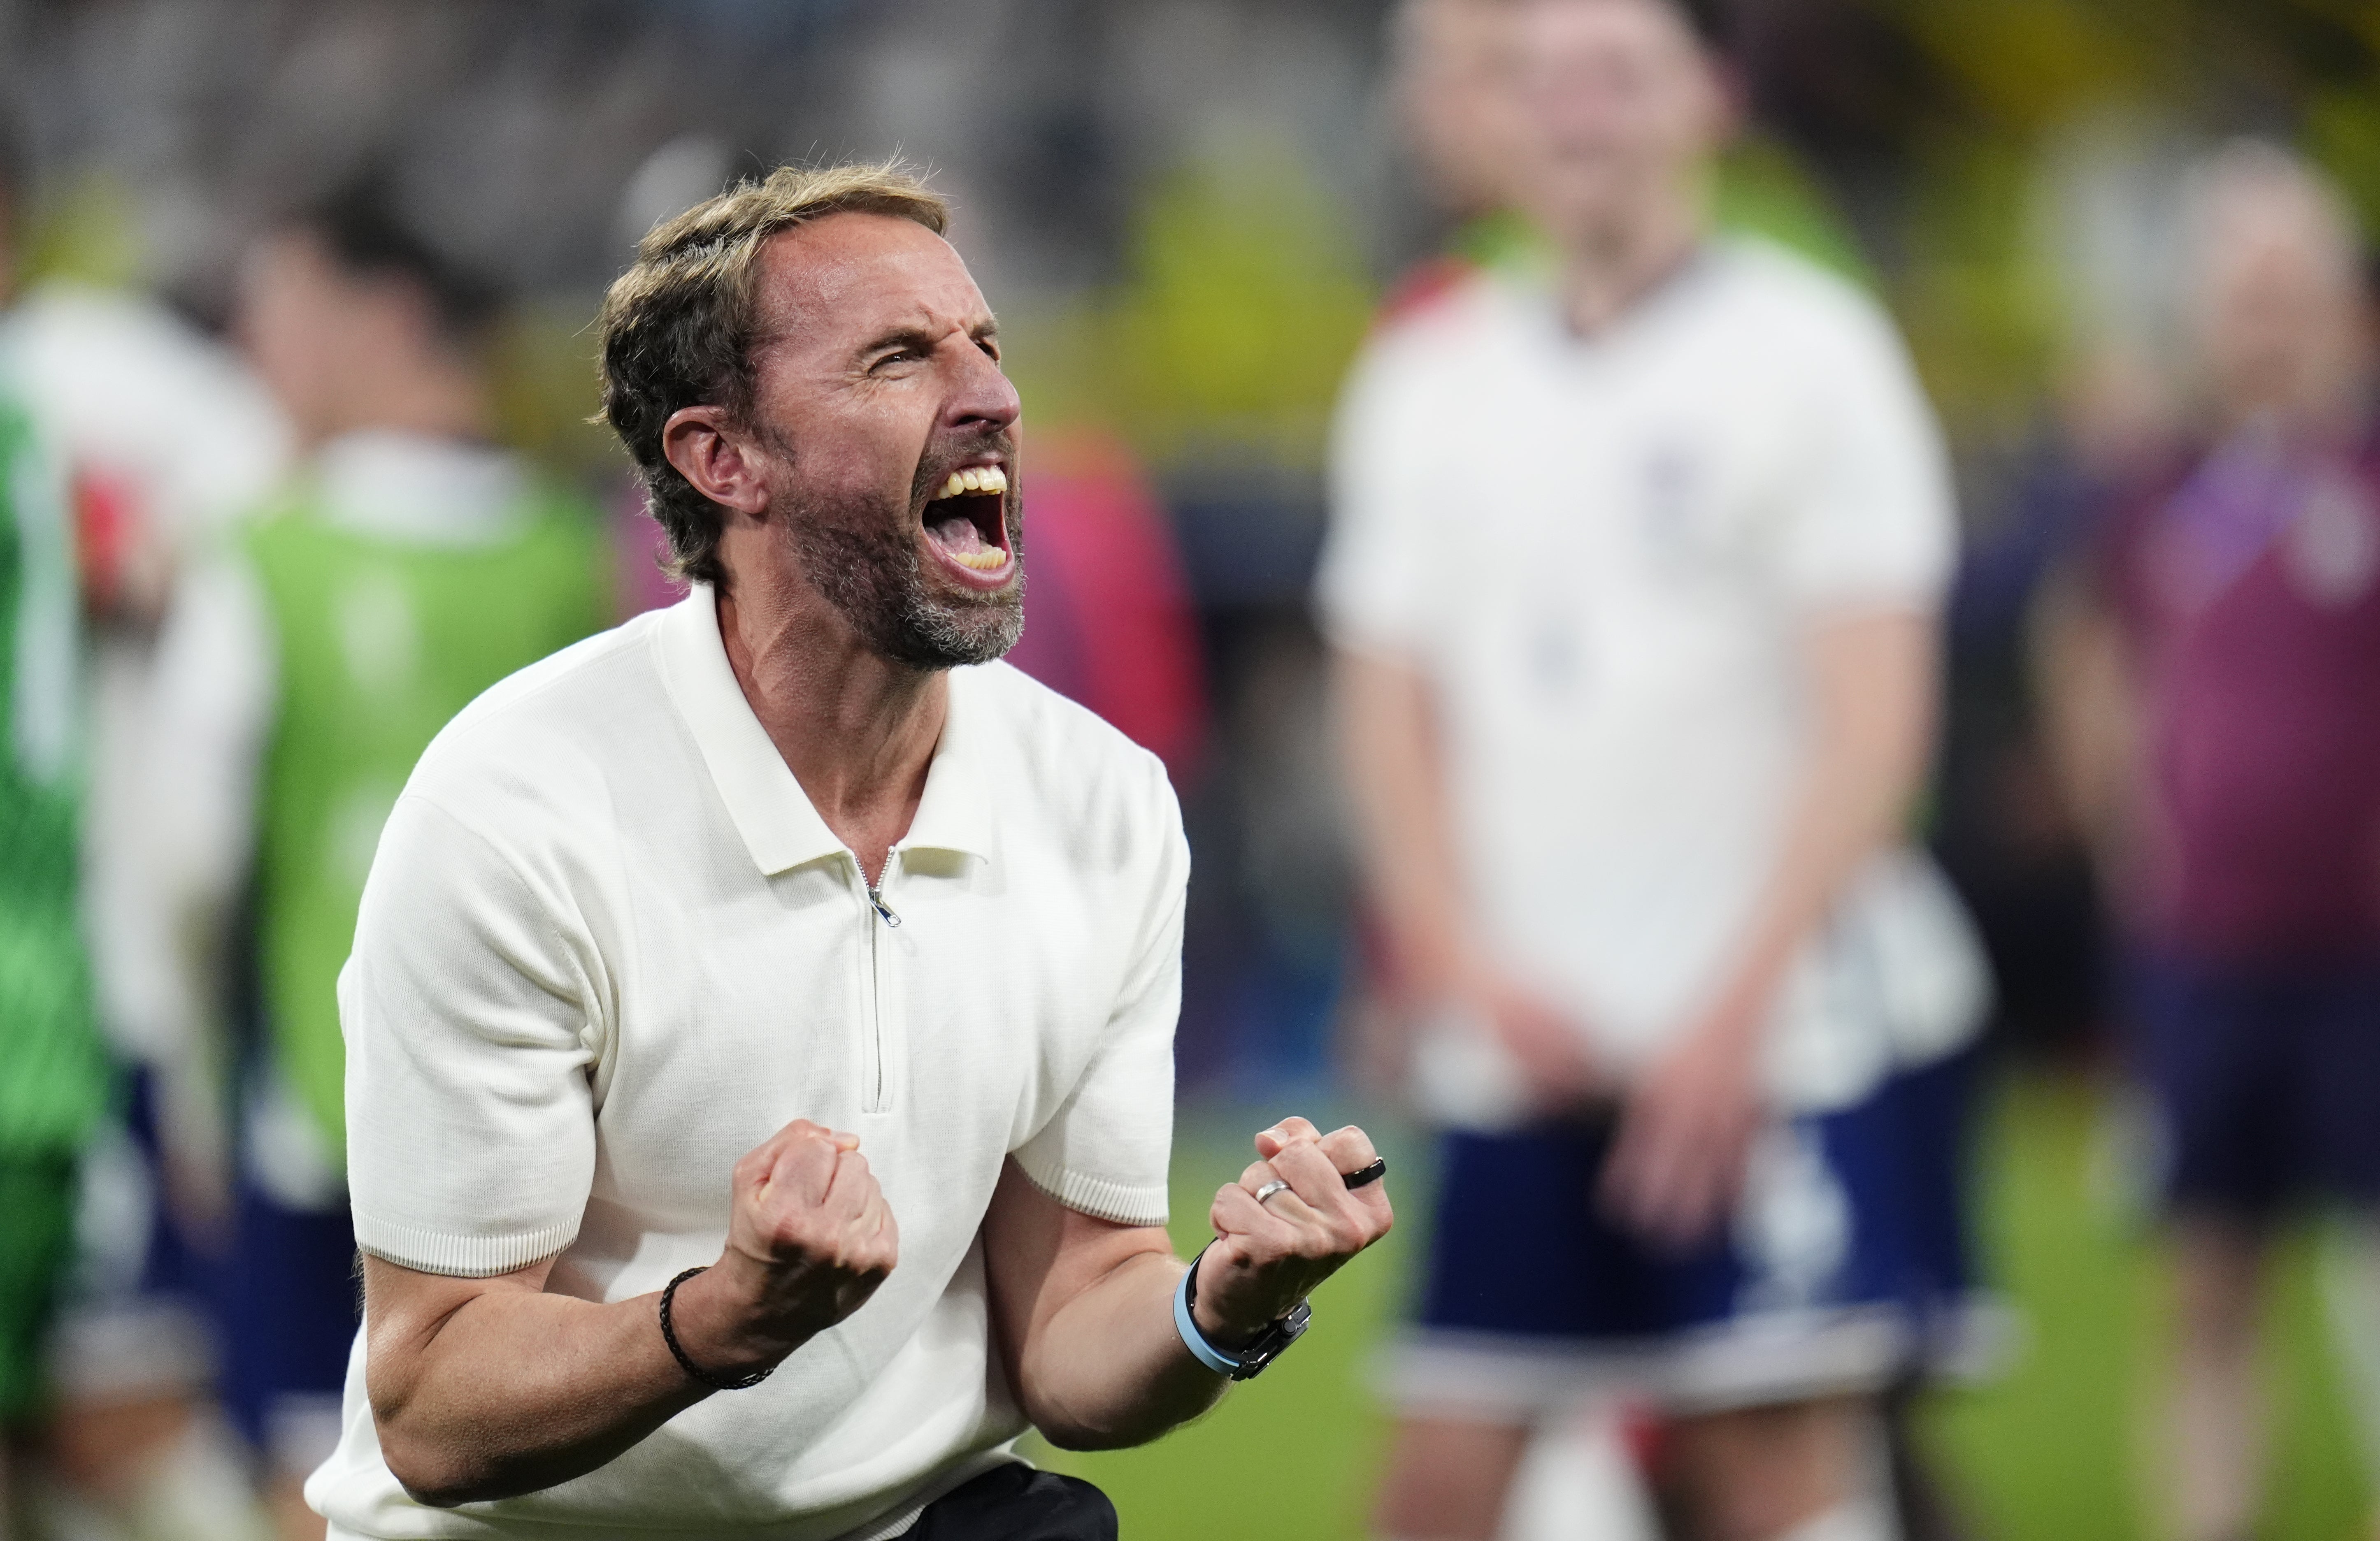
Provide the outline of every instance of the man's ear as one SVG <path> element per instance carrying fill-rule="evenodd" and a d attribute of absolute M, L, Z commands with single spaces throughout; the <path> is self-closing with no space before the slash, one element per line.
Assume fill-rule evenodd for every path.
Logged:
<path fill-rule="evenodd" d="M 731 424 L 724 409 L 715 405 L 698 405 L 678 409 L 663 425 L 661 446 L 667 460 L 702 496 L 730 511 L 757 518 L 765 513 L 768 498 L 766 479 L 757 460 L 758 447 L 750 435 Z"/>

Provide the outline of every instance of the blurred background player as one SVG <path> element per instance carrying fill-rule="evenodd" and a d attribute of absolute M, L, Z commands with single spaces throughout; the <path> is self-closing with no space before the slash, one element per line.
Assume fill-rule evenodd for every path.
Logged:
<path fill-rule="evenodd" d="M 2113 523 L 2085 583 L 2051 601 L 2046 673 L 2079 807 L 2099 837 L 2131 961 L 2131 1061 L 2155 1110 L 2177 1312 L 2168 1486 L 2177 1534 L 2192 1541 L 2246 1537 L 2258 1511 L 2265 1438 L 2259 1320 L 2275 1223 L 2309 1200 L 2344 1201 L 2368 1231 L 2380 1191 L 2380 443 L 2374 438 L 2373 325 L 2362 240 L 2336 189 L 2285 151 L 2252 141 L 2224 150 L 2199 167 L 2190 205 L 2188 319 L 2204 451 Z"/>
<path fill-rule="evenodd" d="M 0 350 L 0 1538 L 18 1535 L 17 1469 L 25 1438 L 43 1400 L 42 1349 L 62 1274 L 72 1251 L 78 1151 L 107 1100 L 108 1071 L 97 1027 L 79 904 L 81 681 L 80 602 L 66 483 L 16 398 L 21 386 L 13 352 Z M 12 297 L 17 179 L 0 143 L 0 303 Z"/>
<path fill-rule="evenodd" d="M 1501 270 L 1451 287 L 1374 338 L 1342 403 L 1320 605 L 1336 649 L 1368 875 L 1405 989 L 1437 1008 L 1415 1050 L 1417 1098 L 1451 1130 L 1417 1329 L 1397 1354 L 1390 1389 L 1403 1410 L 1377 1522 L 1385 1536 L 1489 1537 L 1532 1426 L 1597 1396 L 1641 1395 L 1670 1415 L 1659 1473 L 1682 1534 L 1725 1541 L 1860 1541 L 1900 1534 L 1875 1438 L 1871 1403 L 1952 1330 L 1964 1275 L 1955 1167 L 1962 1047 L 1980 1020 L 1981 968 L 1956 902 L 1899 837 L 1926 759 L 1935 690 L 1935 613 L 1953 553 L 1953 514 L 1940 436 L 1888 321 L 1864 296 L 1778 249 L 1709 237 L 1706 186 L 1730 115 L 1709 41 L 1670 0 L 1532 0 L 1509 11 L 1519 128 L 1512 188 L 1560 253 L 1556 283 Z"/>
<path fill-rule="evenodd" d="M 321 1536 L 323 1525 L 298 1496 L 302 1478 L 337 1442 L 340 1389 L 356 1326 L 355 1252 L 343 1179 L 343 1056 L 334 990 L 379 829 L 419 752 L 448 718 L 494 681 L 609 623 L 611 557 L 596 516 L 492 442 L 492 410 L 484 363 L 497 297 L 411 225 L 387 184 L 369 178 L 280 223 L 252 247 L 241 273 L 236 327 L 256 368 L 290 415 L 304 457 L 287 490 L 216 560 L 192 570 L 177 596 L 161 644 L 156 800 L 163 875 L 195 998 L 225 1001 L 241 1039 L 236 1233 L 223 1291 L 226 1403 L 255 1450 L 285 1535 Z"/>
<path fill-rule="evenodd" d="M 240 1449 L 211 1404 L 216 1361 L 210 1316 L 211 1265 L 225 1240 L 221 1084 L 206 1041 L 185 1032 L 171 971 L 159 967 L 151 867 L 149 689 L 158 621 L 180 559 L 250 508 L 275 476 L 285 449 L 278 412 L 232 354 L 158 297 L 128 286 L 64 277 L 53 271 L 37 276 L 0 320 L 11 388 L 31 438 L 26 454 L 56 469 L 79 582 L 77 799 L 80 814 L 80 906 L 87 930 L 97 1025 L 113 1060 L 114 1095 L 79 1150 L 72 1255 L 55 1282 L 56 1308 L 45 1354 L 49 1394 L 18 1497 L 32 1531 L 48 1541 L 250 1541 L 262 1531 Z M 34 182 L 9 176 L 11 212 L 39 206 Z"/>

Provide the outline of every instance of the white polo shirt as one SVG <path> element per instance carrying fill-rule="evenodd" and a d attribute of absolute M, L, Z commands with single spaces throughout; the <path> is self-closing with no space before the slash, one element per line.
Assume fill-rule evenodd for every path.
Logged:
<path fill-rule="evenodd" d="M 1374 339 L 1341 406 L 1318 608 L 1334 643 L 1411 660 L 1433 680 L 1467 903 L 1511 970 L 1575 1014 L 1607 1063 L 1635 1067 L 1686 1026 L 1721 986 L 1778 855 L 1810 738 L 1801 639 L 1813 617 L 1861 609 L 1936 606 L 1954 557 L 1956 523 L 1940 434 L 1889 322 L 1870 299 L 1809 264 L 1766 245 L 1716 241 L 1606 332 L 1584 340 L 1568 331 L 1552 293 L 1524 274 L 1482 275 Z M 1815 1109 L 1853 1101 L 1892 1067 L 1959 1042 L 1979 1020 L 1983 975 L 1962 916 L 1930 865 L 1899 851 L 1877 860 L 1788 983 L 1772 1042 L 1771 1082 L 1788 1105 Z M 1518 1114 L 1517 1081 L 1485 1087 L 1466 1117 L 1453 1088 L 1498 1079 L 1426 1038 L 1424 1078 L 1442 1116 L 1489 1126 Z"/>
<path fill-rule="evenodd" d="M 571 649 L 502 683 L 456 718 L 424 755 L 381 839 L 342 987 L 354 1225 L 365 1251 L 417 1270 L 480 1277 L 554 1256 L 548 1290 L 608 1302 L 649 1292 L 722 1250 L 735 1160 L 796 1117 L 856 1133 L 902 1230 L 899 1267 L 866 1307 L 801 1349 L 759 1389 L 709 1398 L 594 1473 L 535 1495 L 438 1511 L 408 1500 L 382 1461 L 367 1400 L 361 1340 L 350 1362 L 341 1448 L 307 1486 L 337 1536 L 614 1537 L 690 1535 L 785 1538 L 892 1534 L 925 1499 L 999 1460 L 1024 1426 L 992 1356 L 978 1230 L 1006 1157 L 1070 1207 L 1132 1225 L 1163 1221 L 1187 845 L 1161 765 L 1098 719 L 1002 663 L 952 673 L 948 717 L 912 828 L 894 847 L 874 907 L 853 857 L 818 816 L 748 706 L 726 660 L 711 590 L 698 586 L 685 601 Z"/>

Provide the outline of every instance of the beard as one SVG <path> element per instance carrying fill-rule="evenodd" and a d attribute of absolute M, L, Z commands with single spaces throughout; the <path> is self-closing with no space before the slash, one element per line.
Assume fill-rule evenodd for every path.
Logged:
<path fill-rule="evenodd" d="M 1020 479 L 1012 474 L 1001 514 L 1016 570 L 1014 582 L 997 592 L 980 593 L 939 587 L 931 582 L 919 551 L 924 508 L 953 467 L 989 449 L 998 451 L 1012 470 L 1016 463 L 1008 435 L 996 434 L 967 443 L 921 463 L 905 508 L 880 497 L 810 493 L 792 500 L 785 529 L 795 553 L 808 579 L 874 652 L 892 661 L 932 672 L 992 661 L 1013 649 L 1023 631 L 1024 571 Z"/>

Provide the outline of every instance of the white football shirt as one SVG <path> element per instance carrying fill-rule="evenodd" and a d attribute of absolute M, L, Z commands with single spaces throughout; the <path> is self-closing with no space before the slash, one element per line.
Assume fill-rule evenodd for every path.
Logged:
<path fill-rule="evenodd" d="M 1954 514 L 1943 442 L 1896 334 L 1879 309 L 1850 286 L 1778 249 L 1717 241 L 1605 332 L 1583 340 L 1568 330 L 1550 291 L 1523 275 L 1481 275 L 1379 335 L 1360 360 L 1342 403 L 1334 448 L 1331 527 L 1318 588 L 1323 625 L 1337 646 L 1410 660 L 1433 682 L 1467 901 L 1510 967 L 1580 1020 L 1608 1063 L 1641 1065 L 1718 989 L 1779 848 L 1809 736 L 1799 648 L 1808 623 L 1828 613 L 1936 606 L 1955 554 Z M 1825 1107 L 1857 1098 L 1895 1063 L 1948 1049 L 1977 1023 L 1983 976 L 1962 917 L 1930 864 L 1897 851 L 1878 859 L 1787 985 L 1770 1043 L 1774 1088 L 1791 1107 Z M 1509 1096 L 1470 1121 L 1489 1125 L 1518 1110 Z"/>
<path fill-rule="evenodd" d="M 383 831 L 342 985 L 355 1232 L 366 1252 L 419 1270 L 477 1277 L 555 1257 L 547 1289 L 604 1302 L 651 1292 L 722 1247 L 734 1161 L 796 1117 L 856 1133 L 902 1229 L 899 1268 L 855 1317 L 803 1347 L 759 1389 L 709 1398 L 593 1474 L 530 1496 L 439 1511 L 409 1500 L 382 1462 L 366 1396 L 361 1341 L 349 1365 L 342 1446 L 307 1486 L 337 1536 L 412 1537 L 734 1535 L 795 1540 L 897 1530 L 926 1499 L 1000 1460 L 1023 1426 L 991 1351 L 978 1229 L 1006 1158 L 1070 1207 L 1128 1224 L 1163 1221 L 1187 845 L 1161 765 L 1095 717 L 1002 663 L 957 671 L 919 810 L 879 884 L 884 914 L 751 712 L 726 659 L 710 589 L 698 586 L 685 601 L 568 649 L 498 686 L 457 718 L 428 749 Z"/>

